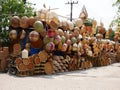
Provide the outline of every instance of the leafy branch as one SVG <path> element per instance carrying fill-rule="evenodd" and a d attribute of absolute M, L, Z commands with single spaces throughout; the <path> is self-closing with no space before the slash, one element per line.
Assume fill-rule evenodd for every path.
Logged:
<path fill-rule="evenodd" d="M 31 6 L 34 4 L 27 2 L 26 3 L 22 0 L 0 0 L 0 44 L 1 42 L 3 46 L 8 44 L 9 40 L 9 36 L 8 38 L 9 34 L 9 28 L 10 22 L 9 21 L 11 17 L 16 15 L 20 17 L 24 16 L 28 16 L 29 17 L 34 15 L 34 10 L 33 12 L 34 8 Z"/>

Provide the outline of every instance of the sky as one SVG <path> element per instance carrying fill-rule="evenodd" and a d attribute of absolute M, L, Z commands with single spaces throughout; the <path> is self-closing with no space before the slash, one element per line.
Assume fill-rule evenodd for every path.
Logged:
<path fill-rule="evenodd" d="M 72 1 L 77 2 L 78 1 L 78 4 L 74 4 L 73 7 L 73 18 L 78 18 L 83 6 L 85 5 L 86 8 L 88 13 L 88 18 L 96 19 L 98 23 L 101 21 L 104 23 L 104 26 L 107 30 L 109 27 L 110 22 L 113 20 L 113 19 L 116 14 L 117 10 L 117 8 L 116 7 L 112 7 L 112 5 L 116 0 L 73 0 Z M 65 16 L 68 17 L 70 16 L 70 4 L 64 4 L 67 3 L 68 1 L 71 2 L 71 1 L 72 0 L 27 0 L 28 1 L 34 4 L 37 4 L 33 7 L 35 7 L 35 10 L 39 10 L 43 8 L 43 4 L 47 5 L 46 6 L 46 8 L 50 8 L 49 7 L 52 9 L 53 8 L 58 8 L 53 11 L 55 12 L 59 15 Z"/>

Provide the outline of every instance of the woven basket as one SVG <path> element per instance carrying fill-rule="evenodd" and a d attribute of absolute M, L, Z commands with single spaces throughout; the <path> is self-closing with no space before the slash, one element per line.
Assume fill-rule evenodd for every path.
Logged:
<path fill-rule="evenodd" d="M 13 54 L 19 54 L 21 50 L 21 45 L 19 44 L 14 44 L 13 49 Z"/>
<path fill-rule="evenodd" d="M 20 20 L 20 27 L 25 29 L 29 27 L 28 20 L 29 20 L 27 16 L 23 16 Z"/>
<path fill-rule="evenodd" d="M 29 64 L 29 60 L 30 59 L 27 58 L 23 59 L 23 63 L 24 65 L 28 65 Z"/>
<path fill-rule="evenodd" d="M 40 52 L 39 51 L 38 55 L 41 61 L 46 61 L 48 56 L 47 52 L 44 50 Z"/>
<path fill-rule="evenodd" d="M 33 26 L 33 25 L 37 19 L 33 17 L 30 17 L 28 20 L 28 22 L 29 26 Z"/>
<path fill-rule="evenodd" d="M 47 62 L 45 65 L 45 73 L 48 74 L 48 75 L 53 73 L 53 66 L 51 62 Z"/>
<path fill-rule="evenodd" d="M 37 55 L 34 60 L 35 65 L 36 65 L 40 64 L 40 59 Z"/>
<path fill-rule="evenodd" d="M 22 58 L 16 58 L 15 63 L 17 65 L 21 64 L 22 62 Z"/>
<path fill-rule="evenodd" d="M 34 57 L 32 56 L 31 55 L 28 59 L 29 63 L 33 63 L 34 61 Z"/>
<path fill-rule="evenodd" d="M 27 66 L 24 64 L 22 63 L 18 65 L 18 70 L 21 71 L 26 71 L 27 70 Z"/>
<path fill-rule="evenodd" d="M 20 18 L 17 16 L 13 16 L 15 17 L 12 17 L 10 21 L 10 25 L 14 28 L 19 28 L 20 24 Z"/>
<path fill-rule="evenodd" d="M 33 70 L 34 68 L 34 64 L 33 63 L 29 63 L 27 66 L 28 71 L 29 70 Z"/>

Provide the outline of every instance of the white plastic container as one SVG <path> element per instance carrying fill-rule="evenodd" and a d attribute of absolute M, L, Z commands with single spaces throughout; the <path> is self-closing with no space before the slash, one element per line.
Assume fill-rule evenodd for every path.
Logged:
<path fill-rule="evenodd" d="M 24 49 L 22 52 L 22 58 L 28 58 L 28 50 Z"/>

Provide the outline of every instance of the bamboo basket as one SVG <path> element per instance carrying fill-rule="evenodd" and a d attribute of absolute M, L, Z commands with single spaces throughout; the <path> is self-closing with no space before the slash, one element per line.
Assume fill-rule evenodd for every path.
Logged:
<path fill-rule="evenodd" d="M 34 75 L 33 71 L 20 71 L 20 73 L 19 71 L 17 75 L 19 76 L 23 76 L 21 77 L 26 76 L 33 76 Z"/>
<path fill-rule="evenodd" d="M 40 52 L 39 51 L 38 55 L 41 61 L 46 61 L 48 56 L 47 52 L 44 50 Z"/>
<path fill-rule="evenodd" d="M 84 60 L 81 65 L 82 70 L 83 69 L 86 69 L 87 68 L 86 63 Z"/>
<path fill-rule="evenodd" d="M 69 68 L 68 61 L 69 63 L 68 59 L 67 59 L 62 56 L 53 56 L 53 61 L 52 59 L 53 67 L 53 73 L 67 72 Z"/>
<path fill-rule="evenodd" d="M 40 59 L 37 55 L 34 60 L 35 65 L 39 65 L 40 63 Z"/>
<path fill-rule="evenodd" d="M 45 67 L 44 69 L 46 61 L 42 61 L 42 62 L 39 63 L 41 64 L 35 64 L 34 69 L 34 74 L 37 75 L 45 74 Z"/>
<path fill-rule="evenodd" d="M 9 48 L 7 47 L 3 47 L 3 50 L 5 54 L 5 56 L 6 58 L 9 54 Z"/>
<path fill-rule="evenodd" d="M 34 63 L 34 57 L 32 56 L 31 55 L 28 59 L 29 63 Z"/>
<path fill-rule="evenodd" d="M 45 72 L 48 76 L 49 75 L 53 73 L 53 66 L 51 62 L 48 62 L 46 63 L 44 69 L 45 67 Z"/>
<path fill-rule="evenodd" d="M 20 53 L 21 49 L 21 45 L 19 44 L 14 44 L 13 47 L 13 54 L 15 54 L 15 55 Z"/>
<path fill-rule="evenodd" d="M 8 64 L 6 60 L 7 59 L 2 59 L 0 62 L 1 66 L 0 66 L 2 71 L 4 72 L 8 66 L 7 67 Z"/>
<path fill-rule="evenodd" d="M 22 59 L 23 58 L 16 58 L 15 63 L 17 65 L 21 64 L 23 62 Z"/>
<path fill-rule="evenodd" d="M 116 59 L 117 62 L 120 62 L 120 52 L 117 52 Z"/>
<path fill-rule="evenodd" d="M 27 69 L 30 71 L 34 69 L 34 64 L 33 63 L 29 63 L 27 66 Z"/>
<path fill-rule="evenodd" d="M 18 65 L 18 71 L 27 71 L 27 66 L 24 64 L 22 63 Z"/>
<path fill-rule="evenodd" d="M 29 60 L 30 59 L 27 58 L 23 59 L 23 63 L 24 65 L 28 65 L 29 64 Z"/>

